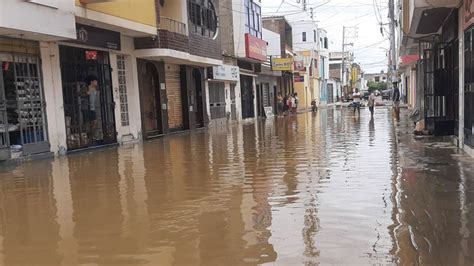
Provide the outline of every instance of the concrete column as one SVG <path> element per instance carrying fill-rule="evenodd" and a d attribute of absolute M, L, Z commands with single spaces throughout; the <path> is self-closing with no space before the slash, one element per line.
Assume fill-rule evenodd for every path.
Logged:
<path fill-rule="evenodd" d="M 140 97 L 139 89 L 137 59 L 134 55 L 130 57 L 129 62 L 126 62 L 126 68 L 130 67 L 130 73 L 126 75 L 128 79 L 130 74 L 131 80 L 127 80 L 127 89 L 129 109 L 130 129 L 132 135 L 137 139 L 142 139 L 142 122 L 141 118 Z M 159 82 L 164 82 L 163 80 Z"/>
<path fill-rule="evenodd" d="M 209 86 L 209 82 L 206 77 L 205 83 L 204 81 L 205 86 L 204 91 L 205 102 L 206 104 L 205 108 L 205 112 L 204 116 L 206 116 L 208 117 L 208 121 L 211 122 L 211 116 L 210 103 Z M 205 75 L 207 75 L 206 73 Z"/>
<path fill-rule="evenodd" d="M 257 118 L 258 116 L 257 110 L 258 112 L 257 105 L 257 97 L 256 84 L 257 86 L 256 82 L 256 78 L 254 77 L 252 78 L 253 84 L 252 88 L 253 90 L 253 94 L 254 98 L 253 96 L 254 113 L 254 118 Z"/>
<path fill-rule="evenodd" d="M 48 136 L 51 147 L 51 151 L 57 154 L 60 153 L 65 153 L 67 148 L 66 135 L 66 128 L 64 110 L 64 104 L 62 87 L 61 71 L 59 53 L 59 47 L 57 43 L 51 42 L 41 42 L 40 47 L 42 66 L 44 93 L 44 98 L 46 102 L 46 112 L 48 131 Z"/>

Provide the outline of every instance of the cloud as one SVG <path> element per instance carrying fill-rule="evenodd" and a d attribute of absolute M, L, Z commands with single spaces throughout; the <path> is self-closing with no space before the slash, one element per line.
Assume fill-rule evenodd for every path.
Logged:
<path fill-rule="evenodd" d="M 380 31 L 380 22 L 387 23 L 388 4 L 387 0 L 356 0 L 352 1 L 344 0 L 307 0 L 308 4 L 306 13 L 302 8 L 302 3 L 298 4 L 295 0 L 285 0 L 281 6 L 279 12 L 275 13 L 282 2 L 279 0 L 262 0 L 263 11 L 264 15 L 285 15 L 290 22 L 300 20 L 311 20 L 309 8 L 313 7 L 314 19 L 318 22 L 319 26 L 327 30 L 330 41 L 330 51 L 342 51 L 342 42 L 343 26 L 358 26 L 358 37 L 349 39 L 345 42 L 354 43 L 353 47 L 346 47 L 354 52 L 355 56 L 355 62 L 361 63 L 363 70 L 367 72 L 378 72 L 387 68 L 386 64 L 383 60 L 387 60 L 386 51 L 380 47 L 387 49 L 389 46 L 388 35 L 385 31 L 383 37 Z M 387 31 L 388 26 L 384 25 Z"/>

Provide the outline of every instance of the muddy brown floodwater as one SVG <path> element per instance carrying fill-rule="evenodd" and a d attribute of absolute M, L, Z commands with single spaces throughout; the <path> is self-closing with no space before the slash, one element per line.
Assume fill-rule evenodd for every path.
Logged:
<path fill-rule="evenodd" d="M 453 159 L 447 162 L 421 160 L 429 154 L 428 148 L 419 148 L 420 154 L 412 154 L 413 159 L 400 166 L 393 126 L 388 109 L 377 109 L 376 120 L 371 122 L 366 109 L 358 119 L 346 110 L 327 110 L 269 121 L 172 136 L 143 143 L 62 157 L 54 160 L 33 161 L 13 167 L 3 167 L 0 174 L 0 263 L 7 265 L 68 265 L 77 264 L 100 265 L 252 265 L 269 263 L 273 265 L 354 264 L 473 264 L 474 240 L 470 230 L 474 229 L 474 184 L 471 164 Z"/>

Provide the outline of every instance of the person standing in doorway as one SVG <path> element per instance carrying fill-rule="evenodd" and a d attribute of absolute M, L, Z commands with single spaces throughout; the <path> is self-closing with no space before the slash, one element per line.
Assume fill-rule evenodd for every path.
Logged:
<path fill-rule="evenodd" d="M 353 101 L 354 115 L 357 109 L 358 112 L 359 117 L 360 115 L 361 98 L 361 95 L 358 89 L 355 89 L 355 91 L 352 96 L 353 96 Z"/>
<path fill-rule="evenodd" d="M 282 116 L 283 115 L 284 103 L 284 99 L 281 93 L 278 93 L 277 98 L 277 114 L 278 116 Z"/>
<path fill-rule="evenodd" d="M 368 100 L 368 104 L 367 104 L 371 113 L 371 118 L 375 117 L 374 116 L 375 100 L 376 98 L 374 93 L 372 91 L 371 94 L 369 96 Z"/>
<path fill-rule="evenodd" d="M 290 97 L 290 113 L 294 113 L 295 111 L 295 106 L 296 102 L 294 94 L 291 94 Z"/>
<path fill-rule="evenodd" d="M 88 108 L 85 117 L 89 123 L 89 129 L 88 134 L 90 139 L 93 140 L 95 139 L 96 135 L 97 122 L 96 103 L 98 99 L 98 81 L 97 77 L 93 75 L 89 75 L 86 79 L 86 83 L 87 87 L 84 95 L 88 100 Z"/>
<path fill-rule="evenodd" d="M 283 114 L 286 115 L 288 111 L 289 107 L 289 95 L 286 95 L 283 99 L 284 108 L 283 109 Z"/>
<path fill-rule="evenodd" d="M 298 94 L 296 93 L 294 93 L 294 103 L 295 101 L 294 108 L 294 113 L 297 113 L 297 110 L 299 105 L 299 101 Z"/>

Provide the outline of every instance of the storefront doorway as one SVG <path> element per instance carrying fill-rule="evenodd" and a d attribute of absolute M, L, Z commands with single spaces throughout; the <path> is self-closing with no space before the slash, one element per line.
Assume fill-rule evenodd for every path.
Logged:
<path fill-rule="evenodd" d="M 457 40 L 446 44 L 436 44 L 433 49 L 426 49 L 424 52 L 424 99 L 426 126 L 429 131 L 436 135 L 454 135 L 455 127 L 456 102 L 455 95 L 458 88 L 458 71 L 456 59 L 458 55 L 457 50 Z"/>
<path fill-rule="evenodd" d="M 273 108 L 272 102 L 274 101 L 273 97 L 274 93 L 272 92 L 270 88 L 271 88 L 269 83 L 262 83 L 259 85 L 257 85 L 257 104 L 258 116 L 261 117 L 265 117 L 266 115 L 265 108 L 267 107 L 271 107 Z"/>
<path fill-rule="evenodd" d="M 161 102 L 161 95 L 159 74 L 157 69 L 153 63 L 139 60 L 140 67 L 144 66 L 145 70 L 141 72 L 140 87 L 141 110 L 142 116 L 143 130 L 145 138 L 158 136 L 163 134 L 163 118 Z"/>
<path fill-rule="evenodd" d="M 6 160 L 12 157 L 16 157 L 41 153 L 49 152 L 50 148 L 47 137 L 46 124 L 45 105 L 40 67 L 40 60 L 37 54 L 22 54 L 3 52 L 0 51 L 0 65 L 1 69 L 0 74 L 0 160 Z M 18 45 L 18 49 L 27 46 L 33 48 L 26 50 L 39 52 L 39 45 L 35 42 L 19 41 L 12 39 L 7 42 L 12 44 L 12 47 Z M 20 42 L 24 45 L 17 44 L 15 42 Z"/>
<path fill-rule="evenodd" d="M 253 77 L 249 76 L 241 75 L 240 81 L 241 83 L 241 90 L 242 112 L 242 117 L 243 119 L 255 117 L 254 104 L 253 82 Z"/>
<path fill-rule="evenodd" d="M 230 91 L 231 109 L 231 120 L 237 120 L 237 115 L 236 98 L 236 84 L 232 83 L 231 85 L 230 83 Z"/>
<path fill-rule="evenodd" d="M 117 143 L 114 112 L 115 104 L 113 98 L 113 94 L 109 53 L 90 49 L 85 49 L 66 46 L 60 46 L 61 75 L 62 79 L 65 117 L 67 141 L 68 150 L 74 150 L 103 145 Z M 97 90 L 96 99 L 92 100 L 88 91 L 87 80 L 91 78 L 97 79 Z"/>
<path fill-rule="evenodd" d="M 209 82 L 209 95 L 210 115 L 212 120 L 221 119 L 225 119 L 227 115 L 226 112 L 226 104 L 225 99 L 226 101 L 225 83 L 223 82 Z"/>
<path fill-rule="evenodd" d="M 193 70 L 193 78 L 195 90 L 196 105 L 195 116 L 195 127 L 197 128 L 201 128 L 205 126 L 204 121 L 204 110 L 203 89 L 203 83 L 202 74 L 200 70 L 195 68 Z"/>
<path fill-rule="evenodd" d="M 327 92 L 328 97 L 327 102 L 329 103 L 333 103 L 334 101 L 334 89 L 333 84 L 327 84 L 327 90 L 328 94 Z"/>
<path fill-rule="evenodd" d="M 465 138 L 464 143 L 471 147 L 474 147 L 474 26 L 472 26 L 464 32 L 464 37 L 465 35 L 464 42 L 465 49 L 464 56 L 465 61 L 464 90 L 464 103 L 459 103 L 464 105 L 464 134 Z"/>

